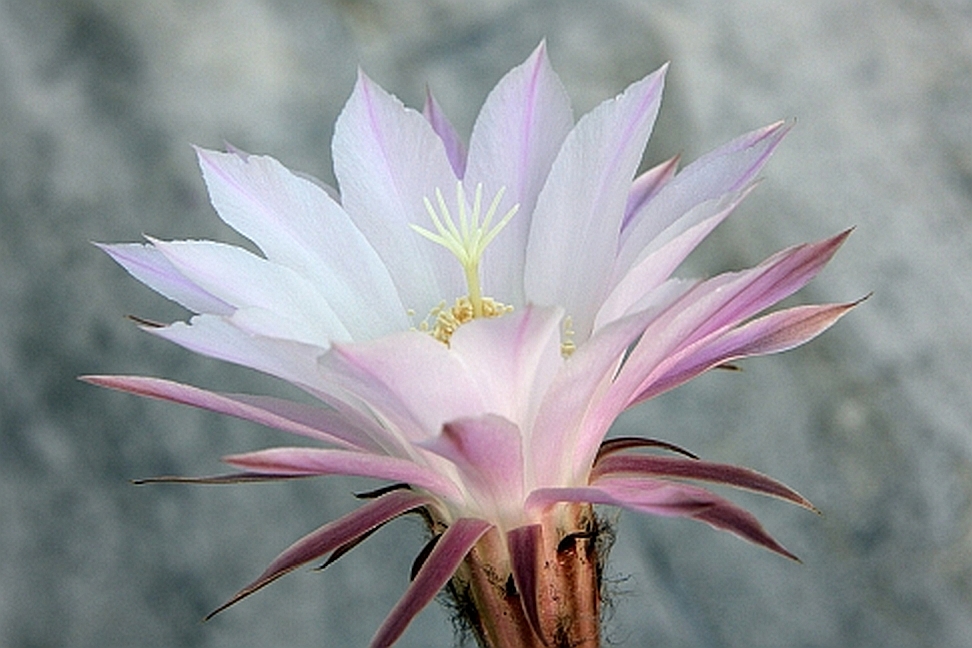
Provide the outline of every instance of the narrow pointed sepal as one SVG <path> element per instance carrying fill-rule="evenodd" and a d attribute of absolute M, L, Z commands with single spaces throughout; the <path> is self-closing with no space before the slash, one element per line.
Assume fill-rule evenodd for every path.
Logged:
<path fill-rule="evenodd" d="M 644 513 L 669 517 L 686 517 L 702 521 L 718 529 L 727 531 L 793 560 L 798 560 L 796 556 L 786 549 L 765 530 L 754 516 L 730 501 L 702 488 L 688 484 L 646 477 L 622 476 L 602 477 L 587 487 L 536 489 L 527 499 L 527 509 L 541 510 L 559 502 L 576 502 L 617 506 Z"/>
<path fill-rule="evenodd" d="M 660 440 L 637 437 L 617 437 L 602 442 L 595 460 L 595 464 L 604 457 L 626 450 L 640 448 L 657 448 L 671 451 L 683 455 L 692 459 L 700 459 L 697 455 L 675 444 Z"/>
<path fill-rule="evenodd" d="M 375 499 L 343 517 L 328 523 L 300 539 L 279 555 L 264 571 L 260 576 L 207 616 L 207 620 L 282 576 L 307 563 L 343 547 L 369 534 L 376 528 L 408 511 L 427 505 L 433 501 L 430 497 L 405 490 L 396 490 Z"/>
<path fill-rule="evenodd" d="M 796 562 L 802 562 L 797 556 L 788 550 L 770 535 L 754 516 L 747 511 L 727 501 L 722 500 L 691 516 L 695 519 L 704 522 L 717 529 L 731 532 L 755 544 L 759 545 Z"/>
<path fill-rule="evenodd" d="M 304 478 L 308 475 L 297 475 L 285 476 L 244 472 L 219 475 L 198 477 L 178 476 L 161 476 L 130 480 L 133 485 L 160 484 L 172 484 L 221 485 L 280 481 Z"/>
<path fill-rule="evenodd" d="M 512 575 L 526 616 L 535 634 L 544 644 L 548 645 L 542 629 L 538 604 L 538 581 L 537 564 L 540 559 L 542 546 L 542 527 L 539 523 L 511 530 L 507 535 L 507 544 L 510 552 Z"/>
<path fill-rule="evenodd" d="M 634 475 L 655 478 L 670 478 L 696 480 L 726 485 L 779 498 L 807 509 L 819 513 L 818 509 L 807 499 L 784 484 L 756 471 L 743 467 L 694 459 L 686 459 L 642 454 L 618 453 L 601 457 L 595 464 L 591 474 L 591 482 L 594 486 L 601 477 L 627 475 Z"/>
<path fill-rule="evenodd" d="M 369 648 L 386 648 L 392 645 L 402 634 L 413 619 L 435 596 L 439 591 L 451 578 L 469 551 L 493 525 L 483 520 L 470 518 L 462 518 L 450 525 L 437 542 L 403 596 L 398 602 L 372 640 Z"/>

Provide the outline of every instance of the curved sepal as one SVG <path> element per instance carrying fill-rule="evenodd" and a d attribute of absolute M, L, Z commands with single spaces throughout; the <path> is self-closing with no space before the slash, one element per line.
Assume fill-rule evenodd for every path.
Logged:
<path fill-rule="evenodd" d="M 369 648 L 386 648 L 392 645 L 401 635 L 412 620 L 435 596 L 438 592 L 451 578 L 462 561 L 476 543 L 493 525 L 483 520 L 470 518 L 463 518 L 454 522 L 442 535 L 436 543 L 403 596 L 393 609 L 372 640 Z"/>
<path fill-rule="evenodd" d="M 430 497 L 405 490 L 396 490 L 367 503 L 356 510 L 315 530 L 297 541 L 275 558 L 260 576 L 207 616 L 207 620 L 265 586 L 302 565 L 319 558 L 361 537 L 371 533 L 376 528 L 406 512 L 428 504 L 433 501 Z"/>

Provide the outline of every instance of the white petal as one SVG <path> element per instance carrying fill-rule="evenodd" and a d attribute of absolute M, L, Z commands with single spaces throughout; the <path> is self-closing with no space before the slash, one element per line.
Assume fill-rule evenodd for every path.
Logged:
<path fill-rule="evenodd" d="M 214 206 L 224 221 L 257 244 L 269 260 L 292 269 L 313 282 L 333 306 L 348 329 L 357 338 L 369 338 L 407 327 L 406 313 L 388 271 L 374 250 L 341 207 L 319 186 L 294 174 L 270 157 L 198 150 L 199 162 Z"/>
<path fill-rule="evenodd" d="M 443 300 L 449 301 L 465 292 L 461 267 L 449 251 L 425 239 L 410 228 L 410 222 L 427 227 L 430 221 L 422 199 L 434 197 L 437 188 L 446 196 L 454 196 L 457 180 L 448 161 L 442 141 L 422 115 L 406 107 L 361 73 L 353 93 L 336 122 L 333 143 L 334 170 L 339 182 L 343 206 L 388 267 L 405 307 L 412 309 L 421 317 Z"/>
<path fill-rule="evenodd" d="M 320 392 L 321 384 L 317 363 L 318 358 L 326 352 L 325 348 L 292 341 L 262 337 L 244 332 L 221 317 L 210 315 L 199 315 L 191 319 L 189 323 L 178 322 L 166 327 L 146 329 L 152 333 L 198 353 L 265 372 L 314 392 Z"/>
<path fill-rule="evenodd" d="M 500 216 L 519 203 L 518 213 L 486 251 L 482 269 L 485 290 L 505 302 L 523 303 L 522 275 L 530 221 L 538 196 L 560 147 L 573 125 L 573 119 L 569 98 L 559 78 L 550 66 L 545 47 L 542 43 L 525 62 L 508 73 L 488 95 L 472 131 L 465 182 L 467 193 L 471 195 L 478 183 L 483 183 L 485 196 L 492 197 L 503 186 L 506 190 L 498 211 Z"/>
<path fill-rule="evenodd" d="M 620 96 L 604 103 L 580 120 L 568 136 L 554 163 L 546 184 L 540 194 L 531 225 L 524 278 L 527 300 L 538 304 L 563 306 L 572 318 L 580 342 L 590 334 L 596 310 L 607 291 L 630 186 L 659 108 L 665 67 L 631 86 Z"/>
<path fill-rule="evenodd" d="M 134 277 L 157 292 L 196 313 L 210 313 L 224 315 L 232 313 L 233 307 L 204 290 L 183 276 L 162 253 L 150 244 L 134 244 L 98 245 Z"/>
<path fill-rule="evenodd" d="M 293 270 L 261 258 L 241 248 L 210 241 L 190 241 L 168 242 L 154 241 L 155 245 L 178 270 L 193 282 L 222 300 L 241 310 L 254 309 L 253 317 L 263 321 L 262 329 L 270 328 L 276 330 L 253 330 L 256 333 L 325 347 L 332 339 L 349 340 L 350 334 L 329 304 L 313 284 Z M 246 321 L 250 316 L 240 313 L 240 323 Z M 272 318 L 277 318 L 278 324 L 273 324 Z"/>

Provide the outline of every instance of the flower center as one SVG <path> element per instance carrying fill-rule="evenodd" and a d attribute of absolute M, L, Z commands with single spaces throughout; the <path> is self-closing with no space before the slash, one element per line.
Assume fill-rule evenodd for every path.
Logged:
<path fill-rule="evenodd" d="M 462 266 L 467 284 L 468 294 L 457 299 L 452 307 L 447 308 L 444 301 L 429 314 L 434 321 L 431 327 L 426 323 L 421 330 L 427 330 L 437 339 L 447 344 L 453 332 L 461 325 L 473 319 L 498 317 L 513 310 L 513 307 L 483 296 L 479 275 L 479 267 L 483 252 L 518 211 L 518 204 L 509 209 L 494 226 L 493 222 L 500 202 L 505 192 L 505 187 L 499 190 L 483 215 L 483 188 L 481 183 L 477 184 L 471 209 L 467 205 L 465 190 L 461 181 L 456 184 L 456 200 L 458 212 L 458 224 L 454 218 L 440 189 L 435 190 L 436 205 L 426 196 L 423 201 L 435 227 L 435 232 L 414 224 L 410 226 L 422 236 L 444 247 L 454 254 Z"/>

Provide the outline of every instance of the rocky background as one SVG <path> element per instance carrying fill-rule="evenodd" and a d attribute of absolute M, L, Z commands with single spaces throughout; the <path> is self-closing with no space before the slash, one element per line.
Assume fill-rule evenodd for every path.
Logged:
<path fill-rule="evenodd" d="M 408 103 L 420 107 L 427 81 L 465 134 L 490 87 L 544 38 L 580 114 L 670 59 L 667 95 L 646 161 L 681 153 L 687 161 L 743 132 L 786 117 L 797 125 L 764 173 L 764 183 L 694 257 L 685 273 L 709 273 L 752 265 L 783 246 L 857 228 L 832 265 L 798 297 L 801 302 L 870 299 L 821 338 L 796 352 L 747 362 L 743 373 L 715 372 L 646 405 L 618 426 L 677 442 L 710 459 L 745 464 L 789 482 L 824 510 L 823 518 L 755 497 L 739 496 L 805 564 L 797 565 L 697 523 L 621 515 L 612 559 L 609 640 L 628 647 L 792 646 L 955 647 L 972 645 L 972 8 L 966 0 L 801 0 L 476 0 L 0 0 L 0 646 L 14 647 L 288 647 L 363 646 L 406 586 L 408 567 L 423 541 L 418 520 L 398 520 L 322 575 L 301 570 L 205 624 L 199 621 L 300 534 L 355 506 L 350 493 L 366 484 L 349 478 L 235 487 L 131 486 L 131 478 L 167 473 L 202 474 L 219 470 L 219 455 L 271 445 L 284 438 L 271 431 L 195 411 L 99 390 L 74 380 L 83 373 L 146 373 L 230 391 L 278 390 L 267 378 L 190 354 L 136 330 L 126 313 L 169 322 L 185 314 L 132 280 L 88 242 L 138 240 L 141 235 L 232 239 L 209 208 L 189 143 L 270 153 L 293 167 L 330 180 L 330 130 L 360 67 Z M 443 609 L 433 605 L 411 627 L 400 646 L 451 646 L 454 632 Z"/>

